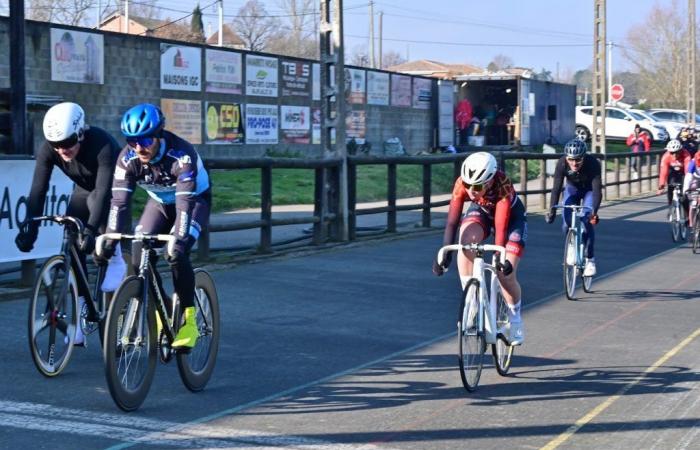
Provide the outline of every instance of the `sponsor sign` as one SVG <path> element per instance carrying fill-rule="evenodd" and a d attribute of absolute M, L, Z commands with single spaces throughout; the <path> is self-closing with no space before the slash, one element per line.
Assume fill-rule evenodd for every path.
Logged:
<path fill-rule="evenodd" d="M 161 101 L 161 108 L 166 118 L 166 129 L 174 133 L 193 144 L 201 144 L 202 140 L 201 136 L 202 132 L 201 126 L 202 120 L 201 102 L 197 100 L 169 99 L 163 98 Z"/>
<path fill-rule="evenodd" d="M 284 105 L 280 107 L 280 120 L 283 139 L 283 143 L 304 144 L 310 144 L 310 126 L 311 122 L 310 111 L 310 107 L 306 106 L 292 106 Z"/>
<path fill-rule="evenodd" d="M 56 28 L 51 28 L 50 35 L 51 81 L 58 81 L 79 83 L 104 84 L 104 50 L 103 35 Z"/>
<path fill-rule="evenodd" d="M 283 97 L 302 97 L 308 99 L 309 95 L 309 89 L 311 78 L 311 63 L 292 60 L 281 60 L 281 89 Z"/>
<path fill-rule="evenodd" d="M 245 107 L 245 138 L 246 144 L 278 144 L 278 107 L 275 105 L 247 104 Z"/>
<path fill-rule="evenodd" d="M 205 76 L 205 88 L 207 92 L 238 94 L 242 94 L 242 57 L 241 53 L 236 52 L 206 49 L 205 54 L 206 73 Z"/>
<path fill-rule="evenodd" d="M 312 108 L 312 144 L 321 144 L 321 108 Z"/>
<path fill-rule="evenodd" d="M 206 144 L 244 144 L 244 131 L 241 110 L 241 105 L 237 103 L 222 103 L 208 102 L 206 105 Z"/>
<path fill-rule="evenodd" d="M 346 142 L 353 138 L 354 138 L 358 144 L 363 144 L 365 140 L 366 128 L 366 111 L 348 111 L 346 117 Z"/>
<path fill-rule="evenodd" d="M 360 69 L 345 69 L 345 90 L 348 103 L 359 104 L 365 104 L 365 71 Z"/>
<path fill-rule="evenodd" d="M 181 46 L 172 44 L 162 43 L 160 45 L 161 56 L 160 61 L 160 88 L 165 89 L 185 91 L 201 91 L 201 48 Z"/>
<path fill-rule="evenodd" d="M 432 97 L 432 84 L 431 80 L 420 78 L 413 78 L 413 107 L 419 109 L 429 109 L 431 105 Z"/>
<path fill-rule="evenodd" d="M 391 106 L 410 107 L 411 105 L 411 76 L 391 74 Z"/>
<path fill-rule="evenodd" d="M 312 63 L 312 100 L 317 101 L 321 100 L 321 77 L 320 64 L 316 63 Z"/>
<path fill-rule="evenodd" d="M 389 89 L 389 74 L 381 72 L 367 71 L 367 104 L 374 105 L 389 105 L 390 90 Z"/>
<path fill-rule="evenodd" d="M 39 228 L 38 238 L 34 245 L 34 249 L 29 253 L 20 252 L 16 247 L 14 240 L 21 225 L 27 221 L 27 202 L 32 183 L 35 164 L 34 160 L 9 160 L 0 162 L 0 170 L 4 174 L 0 181 L 0 262 L 7 262 L 48 257 L 59 253 L 62 242 L 63 228 L 52 222 L 42 222 Z M 73 182 L 64 175 L 59 169 L 55 168 L 52 173 L 42 214 L 48 215 L 65 214 L 73 187 Z"/>
<path fill-rule="evenodd" d="M 277 58 L 246 54 L 246 95 L 270 97 L 278 97 L 278 62 Z"/>
<path fill-rule="evenodd" d="M 438 107 L 439 121 L 439 145 L 442 146 L 454 145 L 454 85 L 452 82 L 444 80 L 438 80 L 438 93 L 439 103 Z"/>

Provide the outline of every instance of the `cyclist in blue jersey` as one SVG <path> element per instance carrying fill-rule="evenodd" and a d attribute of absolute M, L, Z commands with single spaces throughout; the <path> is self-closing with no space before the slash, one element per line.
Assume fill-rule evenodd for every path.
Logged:
<path fill-rule="evenodd" d="M 135 231 L 147 234 L 170 232 L 177 238 L 173 254 L 166 257 L 172 271 L 174 288 L 184 310 L 185 323 L 180 329 L 172 345 L 176 349 L 186 350 L 194 347 L 198 336 L 194 303 L 194 273 L 190 260 L 190 251 L 202 229 L 208 225 L 211 201 L 211 194 L 209 176 L 198 153 L 190 143 L 165 129 L 165 118 L 161 110 L 152 104 L 145 103 L 134 106 L 125 113 L 121 122 L 121 129 L 126 139 L 127 145 L 120 153 L 115 170 L 108 224 L 108 232 L 123 232 L 128 222 L 129 208 L 134 189 L 137 185 L 146 190 L 149 197 Z M 108 256 L 112 242 L 107 242 L 106 248 Z"/>

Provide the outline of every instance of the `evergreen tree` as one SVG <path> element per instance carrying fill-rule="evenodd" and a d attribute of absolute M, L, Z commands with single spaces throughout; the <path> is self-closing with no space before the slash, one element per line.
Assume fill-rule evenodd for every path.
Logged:
<path fill-rule="evenodd" d="M 200 37 L 200 35 L 203 42 L 205 40 L 204 31 L 204 27 L 202 17 L 202 12 L 200 8 L 199 3 L 193 10 L 191 24 L 191 31 L 195 36 Z"/>

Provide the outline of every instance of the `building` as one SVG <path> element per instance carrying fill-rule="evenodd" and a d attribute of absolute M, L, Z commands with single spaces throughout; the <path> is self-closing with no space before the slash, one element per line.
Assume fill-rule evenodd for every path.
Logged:
<path fill-rule="evenodd" d="M 128 34 L 148 36 L 153 36 L 156 30 L 160 27 L 168 23 L 169 22 L 165 20 L 145 18 L 137 16 L 129 15 L 128 25 Z M 101 22 L 100 29 L 107 31 L 126 33 L 127 31 L 126 26 L 127 22 L 124 14 L 116 12 L 105 19 Z"/>
<path fill-rule="evenodd" d="M 232 30 L 228 25 L 223 25 L 223 47 L 235 49 L 245 49 L 245 44 L 239 35 Z M 217 29 L 205 42 L 209 45 L 218 45 L 219 41 L 219 33 Z"/>
<path fill-rule="evenodd" d="M 416 60 L 389 67 L 385 70 L 396 72 L 445 79 L 453 79 L 458 76 L 463 75 L 482 72 L 484 69 L 468 64 L 451 64 L 428 60 Z"/>

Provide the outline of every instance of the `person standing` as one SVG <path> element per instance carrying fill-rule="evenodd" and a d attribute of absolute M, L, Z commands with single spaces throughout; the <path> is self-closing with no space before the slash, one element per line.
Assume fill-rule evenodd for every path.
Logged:
<path fill-rule="evenodd" d="M 640 124 L 635 124 L 633 133 L 628 136 L 626 143 L 633 153 L 649 152 L 651 147 L 651 140 L 646 132 L 642 132 Z M 641 169 L 641 156 L 632 156 L 633 177 L 638 177 Z"/>

